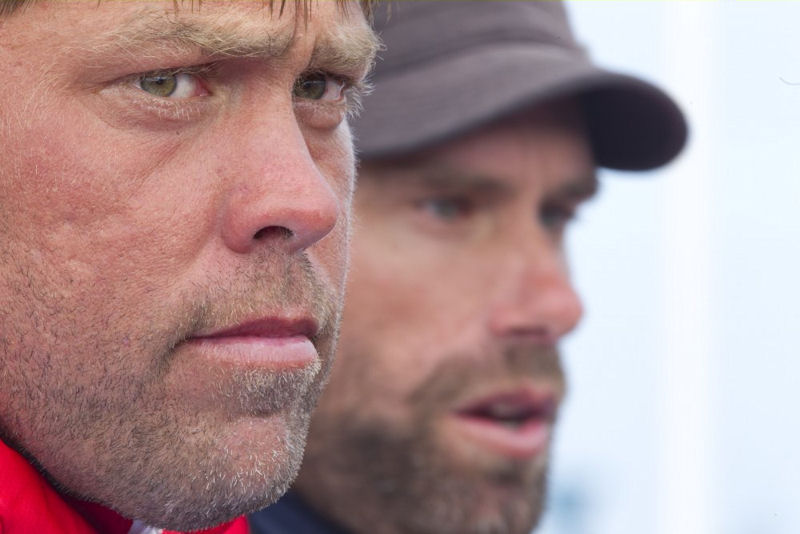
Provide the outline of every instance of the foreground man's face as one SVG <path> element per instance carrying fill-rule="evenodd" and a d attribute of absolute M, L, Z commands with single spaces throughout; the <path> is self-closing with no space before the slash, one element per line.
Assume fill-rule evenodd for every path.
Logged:
<path fill-rule="evenodd" d="M 56 485 L 81 498 L 97 500 L 128 516 L 159 527 L 193 530 L 266 505 L 285 489 L 299 464 L 309 415 L 331 362 L 343 295 L 349 215 L 354 176 L 350 133 L 345 120 L 351 86 L 363 79 L 372 47 L 371 33 L 358 6 L 312 1 L 310 13 L 296 12 L 291 0 L 282 14 L 261 2 L 198 2 L 175 11 L 172 0 L 125 2 L 37 2 L 30 8 L 0 21 L 0 303 L 0 437 L 32 457 Z"/>
<path fill-rule="evenodd" d="M 563 246 L 565 228 L 580 203 L 593 194 L 596 187 L 592 157 L 574 108 L 563 102 L 534 112 L 526 121 L 503 123 L 414 158 L 363 166 L 356 201 L 357 222 L 339 358 L 314 419 L 297 488 L 312 505 L 359 533 L 426 533 L 435 534 L 504 533 L 527 534 L 540 515 L 552 425 L 565 388 L 556 343 L 577 324 L 582 308 L 569 282 Z"/>

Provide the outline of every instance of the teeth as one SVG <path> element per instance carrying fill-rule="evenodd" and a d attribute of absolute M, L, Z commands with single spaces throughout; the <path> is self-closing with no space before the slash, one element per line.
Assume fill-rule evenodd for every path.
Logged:
<path fill-rule="evenodd" d="M 498 402 L 489 406 L 487 412 L 490 417 L 501 419 L 506 419 L 523 417 L 527 414 L 528 410 L 513 403 Z"/>
<path fill-rule="evenodd" d="M 500 421 L 500 425 L 506 428 L 511 430 L 515 430 L 519 428 L 521 426 L 521 422 L 514 421 L 510 420 L 502 420 L 504 421 Z"/>

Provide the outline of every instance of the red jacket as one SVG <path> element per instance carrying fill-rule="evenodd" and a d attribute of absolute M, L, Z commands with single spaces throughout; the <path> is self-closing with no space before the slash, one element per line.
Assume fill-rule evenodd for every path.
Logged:
<path fill-rule="evenodd" d="M 20 455 L 0 441 L 0 534 L 127 534 L 132 524 L 131 520 L 123 518 L 111 510 L 99 505 L 77 501 L 63 497 Z M 245 518 L 241 517 L 229 523 L 204 531 L 203 534 L 248 534 L 248 528 Z M 170 534 L 171 530 L 163 533 Z"/>

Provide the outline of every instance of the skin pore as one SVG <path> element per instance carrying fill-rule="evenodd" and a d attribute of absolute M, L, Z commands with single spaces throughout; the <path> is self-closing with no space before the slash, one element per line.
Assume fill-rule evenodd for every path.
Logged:
<path fill-rule="evenodd" d="M 299 10 L 289 1 L 281 13 L 260 2 L 206 1 L 189 9 L 177 9 L 172 1 L 86 2 L 36 2 L 0 21 L 0 146 L 4 146 L 0 171 L 0 301 L 0 437 L 31 460 L 61 490 L 79 498 L 98 502 L 150 525 L 177 530 L 201 529 L 269 504 L 283 492 L 298 469 L 310 413 L 331 365 L 343 298 L 355 163 L 346 117 L 371 62 L 377 44 L 357 3 L 314 2 Z M 284 366 L 279 342 L 272 358 L 231 357 L 231 336 L 245 346 L 255 323 L 269 337 L 269 328 L 282 328 L 314 345 L 310 362 Z"/>
<path fill-rule="evenodd" d="M 312 422 L 305 459 L 295 488 L 310 505 L 356 534 L 528 534 L 539 519 L 544 495 L 548 448 L 521 448 L 513 444 L 523 430 L 515 424 L 481 423 L 481 432 L 473 433 L 473 421 L 463 417 L 465 408 L 490 402 L 499 405 L 531 399 L 554 410 L 564 395 L 565 384 L 556 343 L 579 322 L 581 305 L 569 281 L 563 236 L 579 205 L 594 194 L 597 187 L 593 161 L 576 105 L 566 100 L 539 107 L 522 118 L 506 120 L 424 152 L 389 161 L 364 163 L 355 202 L 356 221 L 350 275 L 338 361 Z M 546 444 L 550 442 L 553 421 L 548 419 Z"/>

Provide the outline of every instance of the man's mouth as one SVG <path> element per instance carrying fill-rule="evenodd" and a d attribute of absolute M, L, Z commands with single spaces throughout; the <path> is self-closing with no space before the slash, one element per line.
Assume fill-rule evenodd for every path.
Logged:
<path fill-rule="evenodd" d="M 456 411 L 460 416 L 468 418 L 481 419 L 513 429 L 518 428 L 528 422 L 536 420 L 551 422 L 555 415 L 556 402 L 554 398 L 550 396 L 542 397 L 526 391 L 518 391 L 520 392 L 499 394 L 471 403 L 466 407 Z"/>
<path fill-rule="evenodd" d="M 557 395 L 550 391 L 523 388 L 518 390 L 501 392 L 470 401 L 454 411 L 452 421 L 462 437 L 471 443 L 499 455 L 522 459 L 531 458 L 545 451 L 549 444 L 558 404 Z"/>
<path fill-rule="evenodd" d="M 287 337 L 298 336 L 313 337 L 317 330 L 316 322 L 311 317 L 304 317 L 290 318 L 273 316 L 275 317 L 263 317 L 238 323 L 232 326 L 200 333 L 194 337 L 198 339 L 209 338 L 242 337 L 258 337 L 263 338 L 276 337 Z"/>
<path fill-rule="evenodd" d="M 271 316 L 242 321 L 233 325 L 198 333 L 187 341 L 210 358 L 240 365 L 267 367 L 274 371 L 295 369 L 308 366 L 319 357 L 312 341 L 318 332 L 317 322 L 307 316 L 293 318 L 287 317 Z"/>

